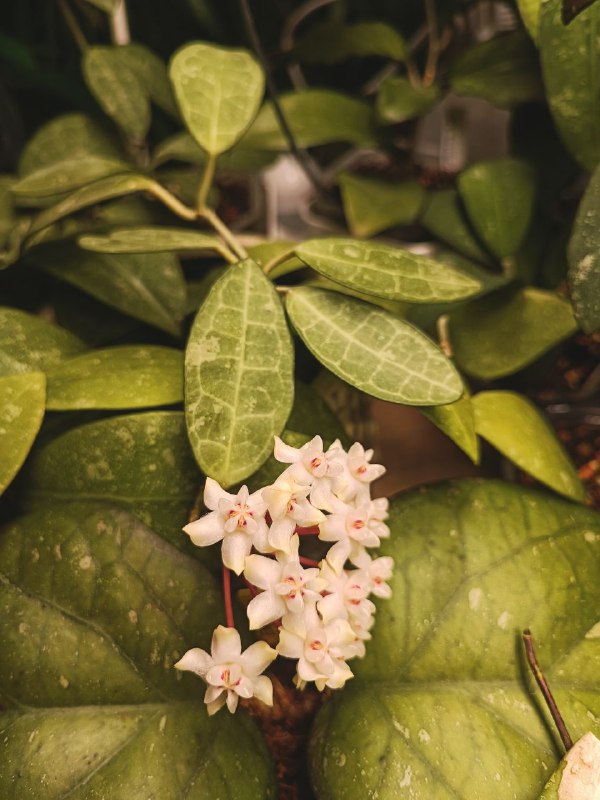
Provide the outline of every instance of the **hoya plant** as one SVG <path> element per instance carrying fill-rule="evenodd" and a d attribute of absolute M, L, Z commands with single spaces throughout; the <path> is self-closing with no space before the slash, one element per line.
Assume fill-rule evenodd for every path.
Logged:
<path fill-rule="evenodd" d="M 427 1 L 396 10 L 383 3 L 287 4 L 279 31 L 242 1 L 228 29 L 228 4 L 192 3 L 200 35 L 185 30 L 168 54 L 130 37 L 124 2 L 58 3 L 59 20 L 78 47 L 84 101 L 46 119 L 23 145 L 13 172 L 0 176 L 0 574 L 2 648 L 0 658 L 0 796 L 10 798 L 309 798 L 594 800 L 599 792 L 600 682 L 600 517 L 594 507 L 597 439 L 584 444 L 588 465 L 580 473 L 546 415 L 547 396 L 571 412 L 583 403 L 591 433 L 598 390 L 597 346 L 600 323 L 600 101 L 596 81 L 600 3 L 549 0 L 505 6 L 487 34 L 480 17 L 495 4 Z M 489 476 L 445 483 L 383 498 L 374 483 L 386 469 L 331 408 L 331 381 L 363 396 L 417 409 L 476 465 L 493 453 L 518 476 L 512 484 Z M 268 185 L 282 163 L 305 174 L 311 200 L 296 209 L 308 233 L 284 240 L 268 236 Z M 480 157 L 474 143 L 486 133 L 460 128 L 470 107 L 504 124 L 502 151 Z M 572 393 L 556 389 L 556 375 L 576 350 L 588 360 Z M 437 154 L 453 134 L 460 156 L 432 161 L 423 141 L 441 126 Z M 0 55 L 15 68 L 26 46 L 9 35 Z M 525 628 L 535 635 L 537 658 L 522 641 Z M 555 732 L 555 705 L 570 738 Z M 165 9 L 147 4 L 160 22 Z"/>

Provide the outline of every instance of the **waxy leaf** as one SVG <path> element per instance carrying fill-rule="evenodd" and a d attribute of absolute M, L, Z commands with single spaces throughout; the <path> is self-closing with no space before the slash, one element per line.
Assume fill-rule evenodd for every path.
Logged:
<path fill-rule="evenodd" d="M 600 327 L 600 166 L 594 173 L 579 207 L 568 249 L 569 271 L 568 275 L 571 292 L 571 299 L 577 320 L 585 332 L 591 333 Z"/>
<path fill-rule="evenodd" d="M 35 316 L 14 308 L 0 307 L 0 375 L 8 375 L 18 373 L 45 371 L 62 361 L 83 351 L 86 347 L 79 339 L 65 329 L 47 322 Z"/>
<path fill-rule="evenodd" d="M 35 172 L 31 173 L 16 183 L 12 188 L 21 203 L 25 204 L 30 199 L 36 199 L 50 197 L 75 190 L 94 181 L 111 175 L 131 172 L 131 167 L 126 162 L 102 157 L 85 155 L 77 159 L 73 158 L 63 162 L 56 162 Z"/>
<path fill-rule="evenodd" d="M 141 346 L 122 346 L 96 350 L 63 362 L 48 371 L 47 409 L 52 410 L 102 409 L 129 409 L 168 405 L 183 402 L 183 352 L 162 346 Z"/>
<path fill-rule="evenodd" d="M 172 254 L 166 253 L 131 255 L 111 255 L 81 250 L 74 247 L 38 248 L 34 259 L 41 269 L 77 287 L 126 314 L 155 326 L 175 336 L 180 333 L 180 321 L 185 314 L 186 290 L 183 274 L 178 261 Z"/>
<path fill-rule="evenodd" d="M 361 238 L 371 236 L 395 225 L 410 224 L 416 220 L 424 200 L 425 191 L 417 181 L 406 181 L 396 184 L 343 173 L 338 180 L 341 190 L 344 210 L 350 231 L 353 235 Z"/>
<path fill-rule="evenodd" d="M 271 280 L 301 269 L 305 269 L 306 265 L 294 255 L 295 242 L 286 240 L 268 240 L 249 247 L 247 249 L 249 255 L 269 276 Z M 271 262 L 285 255 L 290 256 L 283 261 L 273 265 Z"/>
<path fill-rule="evenodd" d="M 184 228 L 152 226 L 153 227 L 136 227 L 116 229 L 102 235 L 84 235 L 78 238 L 78 245 L 84 249 L 102 253 L 123 254 L 175 252 L 211 250 L 218 251 L 222 250 L 222 245 L 217 237 L 202 232 Z"/>
<path fill-rule="evenodd" d="M 113 417 L 82 425 L 59 435 L 35 449 L 27 468 L 26 501 L 29 507 L 43 507 L 47 504 L 65 503 L 71 500 L 102 500 L 116 502 L 128 509 L 176 547 L 184 548 L 188 541 L 180 529 L 186 522 L 201 480 L 187 439 L 183 414 L 179 412 L 148 412 Z"/>
<path fill-rule="evenodd" d="M 301 60 L 307 63 L 324 64 L 334 64 L 355 57 L 378 56 L 396 61 L 404 61 L 408 55 L 405 41 L 395 28 L 383 22 L 367 21 L 344 25 L 331 21 L 313 27 L 294 48 L 294 54 Z"/>
<path fill-rule="evenodd" d="M 566 497 L 579 501 L 585 500 L 585 492 L 570 458 L 541 412 L 525 397 L 510 391 L 485 391 L 472 398 L 476 431 L 511 461 L 540 481 Z"/>
<path fill-rule="evenodd" d="M 454 402 L 463 392 L 462 382 L 451 363 L 428 337 L 408 323 L 377 307 L 336 293 L 307 287 L 298 287 L 290 290 L 287 295 L 286 308 L 295 328 L 309 349 L 324 366 L 343 380 L 373 396 L 393 402 L 411 405 L 434 405 Z"/>
<path fill-rule="evenodd" d="M 498 258 L 513 256 L 519 248 L 527 232 L 533 213 L 536 195 L 536 187 L 534 171 L 529 165 L 516 159 L 505 158 L 494 161 L 477 163 L 462 172 L 458 180 L 459 191 L 473 225 L 480 237 Z"/>
<path fill-rule="evenodd" d="M 430 86 L 413 86 L 409 80 L 403 77 L 391 76 L 383 81 L 378 92 L 376 102 L 376 110 L 379 121 L 385 124 L 397 124 L 426 114 L 437 102 L 439 95 L 439 89 L 434 84 Z"/>
<path fill-rule="evenodd" d="M 430 258 L 412 253 L 407 250 L 377 243 L 332 238 L 305 241 L 296 247 L 296 254 L 306 263 L 325 277 L 366 294 L 393 300 L 403 300 L 414 303 L 442 302 L 466 298 L 479 293 L 480 283 L 452 267 Z"/>
<path fill-rule="evenodd" d="M 527 626 L 534 632 L 538 657 L 573 737 L 600 730 L 600 639 L 594 632 L 600 606 L 600 515 L 563 500 L 498 482 L 464 481 L 404 494 L 392 502 L 389 522 L 392 533 L 379 552 L 395 558 L 391 600 L 380 604 L 365 660 L 351 663 L 357 677 L 322 710 L 315 723 L 310 748 L 311 771 L 317 797 L 338 800 L 361 798 L 428 800 L 536 800 L 558 760 L 554 726 L 524 662 L 520 633 Z"/>
<path fill-rule="evenodd" d="M 261 101 L 264 89 L 264 75 L 261 67 L 248 51 L 217 47 L 211 44 L 193 43 L 182 47 L 171 59 L 169 72 L 179 106 L 186 125 L 195 140 L 207 153 L 216 156 L 232 147 L 248 127 L 256 115 Z"/>
<path fill-rule="evenodd" d="M 336 439 L 347 441 L 347 435 L 341 422 L 321 396 L 312 386 L 296 381 L 294 395 L 294 404 L 286 425 L 288 430 L 308 435 L 312 438 L 319 434 L 324 440 L 332 442 Z"/>
<path fill-rule="evenodd" d="M 551 292 L 530 288 L 525 288 L 496 293 L 471 302 L 451 312 L 450 317 L 450 337 L 455 357 L 459 366 L 472 376 L 485 380 L 493 380 L 516 372 L 529 364 L 570 336 L 578 329 L 569 303 Z"/>
<path fill-rule="evenodd" d="M 248 800 L 274 797 L 272 772 L 264 744 L 253 723 L 242 712 L 234 717 L 225 712 L 209 719 L 202 702 L 203 685 L 195 676 L 179 674 L 172 666 L 191 646 L 208 647 L 213 626 L 222 618 L 221 599 L 217 584 L 200 564 L 174 549 L 125 511 L 104 504 L 76 503 L 27 515 L 5 528 L 0 539 L 0 632 L 3 644 L 0 671 L 0 696 L 11 699 L 0 717 L 0 794 L 4 797 L 87 800 L 144 798 L 212 800 L 218 796 Z"/>
<path fill-rule="evenodd" d="M 43 373 L 29 371 L 29 373 L 4 376 L 0 377 L 0 495 L 7 488 L 21 467 L 32 446 L 41 425 L 44 414 L 46 381 Z"/>
<path fill-rule="evenodd" d="M 156 147 L 153 153 L 153 165 L 158 166 L 172 160 L 203 166 L 207 159 L 207 154 L 186 130 L 167 138 Z M 242 141 L 218 157 L 216 171 L 240 172 L 244 173 L 249 172 L 254 173 L 272 164 L 276 157 L 275 153 L 245 147 Z"/>
<path fill-rule="evenodd" d="M 542 0 L 517 0 L 517 6 L 524 24 L 529 34 L 532 38 L 534 42 L 538 42 L 539 32 L 539 26 L 540 12 Z"/>
<path fill-rule="evenodd" d="M 463 397 L 451 404 L 430 407 L 421 409 L 422 413 L 461 448 L 476 465 L 480 461 L 480 448 L 476 430 L 472 399 L 465 390 Z"/>
<path fill-rule="evenodd" d="M 477 240 L 464 215 L 459 195 L 455 190 L 448 189 L 428 193 L 425 208 L 420 220 L 423 226 L 435 236 L 469 258 L 485 262 L 489 259 L 487 255 Z"/>
<path fill-rule="evenodd" d="M 188 433 L 197 461 L 205 473 L 226 487 L 246 479 L 265 461 L 273 447 L 273 437 L 281 432 L 290 413 L 293 397 L 293 347 L 279 298 L 273 286 L 255 262 L 248 259 L 228 268 L 214 284 L 195 318 L 186 350 L 185 367 L 185 402 Z"/>
<path fill-rule="evenodd" d="M 561 18 L 562 0 L 548 0 L 541 5 L 539 45 L 544 79 L 549 104 L 558 130 L 566 146 L 577 161 L 591 172 L 600 161 L 600 93 L 598 89 L 598 76 L 600 72 L 600 6 L 597 2 L 584 11 L 570 25 L 565 26 Z"/>

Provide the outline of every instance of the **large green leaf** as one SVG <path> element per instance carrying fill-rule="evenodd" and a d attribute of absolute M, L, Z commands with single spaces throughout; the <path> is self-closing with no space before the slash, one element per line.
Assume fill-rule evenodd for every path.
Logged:
<path fill-rule="evenodd" d="M 165 62 L 146 46 L 136 43 L 131 43 L 125 46 L 118 46 L 117 51 L 128 69 L 135 73 L 149 99 L 153 101 L 156 105 L 172 117 L 179 119 L 179 113 L 171 85 L 169 81 Z"/>
<path fill-rule="evenodd" d="M 307 287 L 298 287 L 290 290 L 287 296 L 286 308 L 295 328 L 309 349 L 324 366 L 344 380 L 371 395 L 394 402 L 412 405 L 434 405 L 453 402 L 459 398 L 463 391 L 462 383 L 451 363 L 430 339 L 410 324 L 377 307 L 340 294 Z"/>
<path fill-rule="evenodd" d="M 85 349 L 84 344 L 76 337 L 66 330 L 25 312 L 14 308 L 0 307 L 0 375 L 40 371 L 46 371 L 63 360 L 80 353 Z"/>
<path fill-rule="evenodd" d="M 132 168 L 124 161 L 89 155 L 84 156 L 54 163 L 28 175 L 16 183 L 11 189 L 23 205 L 30 199 L 36 200 L 41 198 L 50 197 L 74 190 L 105 177 L 116 174 L 128 173 Z"/>
<path fill-rule="evenodd" d="M 329 279 L 370 295 L 392 300 L 403 300 L 415 303 L 441 302 L 462 299 L 477 294 L 481 284 L 452 267 L 425 256 L 415 254 L 403 249 L 377 243 L 333 238 L 308 240 L 296 246 L 296 254 L 311 267 Z"/>
<path fill-rule="evenodd" d="M 302 38 L 294 48 L 294 54 L 301 60 L 308 63 L 323 64 L 334 64 L 355 57 L 378 56 L 396 61 L 404 61 L 407 56 L 406 43 L 396 29 L 383 22 L 367 21 L 343 25 L 333 20 L 313 27 L 307 35 Z"/>
<path fill-rule="evenodd" d="M 529 626 L 536 638 L 538 656 L 574 738 L 600 727 L 600 637 L 592 638 L 600 606 L 600 516 L 568 502 L 498 482 L 465 481 L 399 496 L 392 504 L 389 523 L 393 534 L 380 551 L 395 558 L 391 601 L 381 602 L 365 660 L 356 664 L 357 678 L 323 709 L 315 724 L 309 751 L 316 796 L 325 800 L 360 798 L 431 800 L 536 800 L 558 759 L 554 728 L 524 664 L 519 632 Z"/>
<path fill-rule="evenodd" d="M 0 377 L 0 494 L 4 491 L 18 472 L 31 448 L 40 427 L 44 415 L 46 379 L 43 373 L 30 372 L 23 374 L 18 374 Z"/>
<path fill-rule="evenodd" d="M 372 110 L 364 101 L 327 89 L 307 89 L 282 95 L 278 98 L 284 114 L 296 142 L 301 147 L 309 147 L 336 142 L 344 142 L 362 146 L 371 146 L 377 143 Z M 289 142 L 281 130 L 278 120 L 270 103 L 265 103 L 242 141 L 245 147 L 261 150 L 289 151 Z"/>
<path fill-rule="evenodd" d="M 183 355 L 181 351 L 170 348 L 146 345 L 142 346 L 122 346 L 93 351 L 65 361 L 48 371 L 47 408 L 51 410 L 102 409 L 126 409 L 168 405 L 183 402 Z"/>
<path fill-rule="evenodd" d="M 411 180 L 395 184 L 345 173 L 338 180 L 341 190 L 344 210 L 350 231 L 356 237 L 368 237 L 396 225 L 413 223 L 417 217 L 426 193 L 418 182 Z"/>
<path fill-rule="evenodd" d="M 379 121 L 385 124 L 397 124 L 426 114 L 438 100 L 439 94 L 439 88 L 434 84 L 430 86 L 414 86 L 407 78 L 392 76 L 383 81 L 378 92 L 376 102 L 376 110 Z"/>
<path fill-rule="evenodd" d="M 558 130 L 571 154 L 587 169 L 592 171 L 600 160 L 600 6 L 597 2 L 584 11 L 568 26 L 564 25 L 561 18 L 562 0 L 548 0 L 541 5 L 539 44 L 545 85 L 549 104 Z"/>
<path fill-rule="evenodd" d="M 293 431 L 313 437 L 319 434 L 324 440 L 332 441 L 336 439 L 347 440 L 347 436 L 341 422 L 316 390 L 311 386 L 297 380 L 295 384 L 293 407 L 286 424 L 288 430 Z"/>
<path fill-rule="evenodd" d="M 201 703 L 202 685 L 195 676 L 182 676 L 171 667 L 189 647 L 209 645 L 211 629 L 222 616 L 218 586 L 200 564 L 175 550 L 127 513 L 103 504 L 79 503 L 32 513 L 8 526 L 0 539 L 1 606 L 0 625 L 3 647 L 0 671 L 0 691 L 5 708 L 1 718 L 0 792 L 4 798 L 55 800 L 69 796 L 74 800 L 157 798 L 164 800 L 213 800 L 217 796 L 250 800 L 274 797 L 273 777 L 266 750 L 253 723 L 242 713 L 234 718 L 224 712 L 210 719 Z"/>
<path fill-rule="evenodd" d="M 195 140 L 207 153 L 216 156 L 232 147 L 248 127 L 256 115 L 261 101 L 264 89 L 264 75 L 261 67 L 251 54 L 246 51 L 219 47 L 211 44 L 193 43 L 182 47 L 171 59 L 169 73 L 185 123 Z"/>
<path fill-rule="evenodd" d="M 176 258 L 170 253 L 111 255 L 81 250 L 75 247 L 60 246 L 39 248 L 35 252 L 35 261 L 41 269 L 81 289 L 107 304 L 127 314 L 157 327 L 175 336 L 180 333 L 180 321 L 185 314 L 186 289 L 182 270 Z"/>
<path fill-rule="evenodd" d="M 76 500 L 104 500 L 118 503 L 134 513 L 159 534 L 179 548 L 183 548 L 187 543 L 181 528 L 186 522 L 201 480 L 187 440 L 183 412 L 148 412 L 114 417 L 78 426 L 35 448 L 27 469 L 27 480 L 24 489 L 28 507 L 37 507 Z"/>
<path fill-rule="evenodd" d="M 539 33 L 539 23 L 541 6 L 542 0 L 517 0 L 517 5 L 524 24 L 528 32 L 534 41 L 537 42 Z"/>
<path fill-rule="evenodd" d="M 480 393 L 472 399 L 477 433 L 488 441 L 510 460 L 537 479 L 561 494 L 578 501 L 585 500 L 585 492 L 574 467 L 566 451 L 541 413 L 529 400 L 518 394 L 508 391 L 489 391 Z"/>
<path fill-rule="evenodd" d="M 482 97 L 497 106 L 510 108 L 521 103 L 536 101 L 545 98 L 536 49 L 528 35 L 521 29 L 469 47 L 460 51 L 451 64 L 450 73 L 451 86 L 457 93 Z"/>
<path fill-rule="evenodd" d="M 451 312 L 450 317 L 450 337 L 457 362 L 467 373 L 483 380 L 492 380 L 512 374 L 531 363 L 575 332 L 577 328 L 570 304 L 553 293 L 533 288 L 525 288 L 496 293 L 469 303 Z"/>
<path fill-rule="evenodd" d="M 504 158 L 496 161 L 477 163 L 462 172 L 458 180 L 459 190 L 474 228 L 485 243 L 497 257 L 502 258 L 515 255 L 527 232 L 534 210 L 536 195 L 535 173 L 529 165 L 517 159 Z"/>
<path fill-rule="evenodd" d="M 123 254 L 174 252 L 211 250 L 219 251 L 223 248 L 220 240 L 212 235 L 186 228 L 152 226 L 144 227 L 118 228 L 101 235 L 91 235 L 87 234 L 78 238 L 78 245 L 84 249 L 102 253 Z"/>
<path fill-rule="evenodd" d="M 172 160 L 203 166 L 206 162 L 207 154 L 186 130 L 185 131 L 174 135 L 162 141 L 155 149 L 153 153 L 153 163 L 156 167 Z M 242 141 L 217 158 L 217 171 L 240 172 L 244 173 L 249 172 L 254 173 L 270 165 L 277 156 L 272 152 L 249 148 Z"/>
<path fill-rule="evenodd" d="M 195 318 L 186 351 L 185 370 L 185 395 L 186 419 L 190 440 L 198 462 L 205 473 L 226 487 L 247 478 L 265 461 L 273 447 L 273 437 L 281 432 L 290 413 L 293 397 L 293 349 L 280 301 L 273 286 L 255 262 L 248 259 L 230 267 L 215 283 Z"/>
<path fill-rule="evenodd" d="M 480 462 L 480 449 L 475 424 L 472 399 L 465 390 L 463 397 L 451 404 L 430 407 L 421 409 L 422 413 L 461 448 L 476 465 Z"/>
<path fill-rule="evenodd" d="M 571 298 L 577 319 L 584 331 L 592 332 L 600 327 L 600 166 L 594 173 L 579 207 L 568 249 L 569 271 L 568 275 L 571 292 Z"/>
<path fill-rule="evenodd" d="M 420 221 L 427 230 L 459 252 L 478 261 L 487 261 L 488 257 L 470 228 L 463 211 L 458 193 L 452 189 L 446 189 L 428 193 L 426 204 Z"/>

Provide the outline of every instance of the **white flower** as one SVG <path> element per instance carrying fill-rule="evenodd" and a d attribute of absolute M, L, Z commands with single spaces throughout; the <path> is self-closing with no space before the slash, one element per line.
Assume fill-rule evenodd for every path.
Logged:
<path fill-rule="evenodd" d="M 370 484 L 385 473 L 385 466 L 369 463 L 373 455 L 373 449 L 366 450 L 358 443 L 354 443 L 346 454 L 338 440 L 335 441 L 327 453 L 337 459 L 344 469 L 333 481 L 333 490 L 337 496 L 346 501 L 356 498 L 358 503 L 363 503 L 370 498 Z"/>
<path fill-rule="evenodd" d="M 260 674 L 277 657 L 277 652 L 262 641 L 254 643 L 242 653 L 240 636 L 236 629 L 218 626 L 213 634 L 210 654 L 199 648 L 190 649 L 174 666 L 180 670 L 191 671 L 203 678 L 208 685 L 204 698 L 209 715 L 213 715 L 226 703 L 231 714 L 235 711 L 240 697 L 247 698 L 256 697 L 267 705 L 272 705 L 272 684 L 268 677 Z"/>
<path fill-rule="evenodd" d="M 315 436 L 311 441 L 299 448 L 295 448 L 284 443 L 279 437 L 275 437 L 274 456 L 276 460 L 293 465 L 288 471 L 301 483 L 312 484 L 314 480 L 341 474 L 342 466 L 338 461 L 334 453 L 329 451 L 325 453 L 323 449 L 323 439 L 319 436 Z"/>
<path fill-rule="evenodd" d="M 349 558 L 353 561 L 359 558 L 365 547 L 375 547 L 380 545 L 380 538 L 389 537 L 389 528 L 377 517 L 372 516 L 372 502 L 368 503 L 358 507 L 354 507 L 332 496 L 331 501 L 333 513 L 327 516 L 320 525 L 319 538 L 323 541 L 330 541 L 335 543 L 328 552 L 326 558 L 335 571 L 339 573 Z"/>
<path fill-rule="evenodd" d="M 352 562 L 363 572 L 368 576 L 369 582 L 369 591 L 379 597 L 388 599 L 392 593 L 387 581 L 392 578 L 394 562 L 392 557 L 384 556 L 372 559 L 365 550 Z"/>
<path fill-rule="evenodd" d="M 204 492 L 204 501 L 207 508 L 212 509 L 210 513 L 187 525 L 183 529 L 190 537 L 193 543 L 199 546 L 207 546 L 223 540 L 222 551 L 223 564 L 239 575 L 243 570 L 245 559 L 249 554 L 253 545 L 262 552 L 268 552 L 272 549 L 268 543 L 268 527 L 264 517 L 267 509 L 260 490 L 250 495 L 246 486 L 242 486 L 237 495 L 230 494 L 222 489 L 218 483 L 207 477 Z"/>
<path fill-rule="evenodd" d="M 325 586 L 325 581 L 319 577 L 319 570 L 315 568 L 303 568 L 298 559 L 299 536 L 293 536 L 291 542 L 291 555 L 279 554 L 276 561 L 259 555 L 250 555 L 246 560 L 244 572 L 245 578 L 256 587 L 264 590 L 251 600 L 247 608 L 247 613 L 251 629 L 259 628 L 281 618 L 288 613 L 302 613 L 307 602 L 315 603 L 320 597 L 320 593 Z"/>
<path fill-rule="evenodd" d="M 368 574 L 361 569 L 351 570 L 342 570 L 340 574 L 336 573 L 326 561 L 321 566 L 320 576 L 327 583 L 325 591 L 329 592 L 317 602 L 317 608 L 323 620 L 326 624 L 337 618 L 348 619 L 353 628 L 355 620 L 366 626 L 375 611 L 375 604 L 368 599 L 371 581 Z"/>
<path fill-rule="evenodd" d="M 268 542 L 272 548 L 285 552 L 290 552 L 290 542 L 297 525 L 301 527 L 308 527 L 318 524 L 324 517 L 323 513 L 312 505 L 307 498 L 310 487 L 297 481 L 292 474 L 286 471 L 270 486 L 263 489 L 263 498 L 266 503 L 272 522 L 268 534 Z"/>

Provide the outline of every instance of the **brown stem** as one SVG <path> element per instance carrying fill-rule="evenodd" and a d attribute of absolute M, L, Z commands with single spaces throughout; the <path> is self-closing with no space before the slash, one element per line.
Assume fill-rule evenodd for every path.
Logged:
<path fill-rule="evenodd" d="M 66 0 L 57 0 L 57 3 L 65 22 L 75 41 L 79 49 L 82 53 L 85 52 L 89 45 L 77 20 Z"/>
<path fill-rule="evenodd" d="M 522 634 L 527 660 L 530 668 L 541 691 L 560 736 L 564 746 L 567 751 L 573 746 L 573 742 L 547 682 L 542 672 L 536 657 L 533 642 L 533 637 L 530 630 L 526 629 Z"/>
<path fill-rule="evenodd" d="M 233 628 L 235 627 L 235 623 L 234 619 L 231 592 L 231 573 L 229 569 L 223 565 L 222 570 L 224 600 L 226 616 L 226 622 L 228 627 Z"/>
<path fill-rule="evenodd" d="M 429 86 L 433 83 L 436 74 L 437 64 L 440 48 L 435 0 L 425 0 L 425 4 L 428 27 L 428 36 L 429 38 L 427 59 L 423 79 L 423 86 Z"/>

